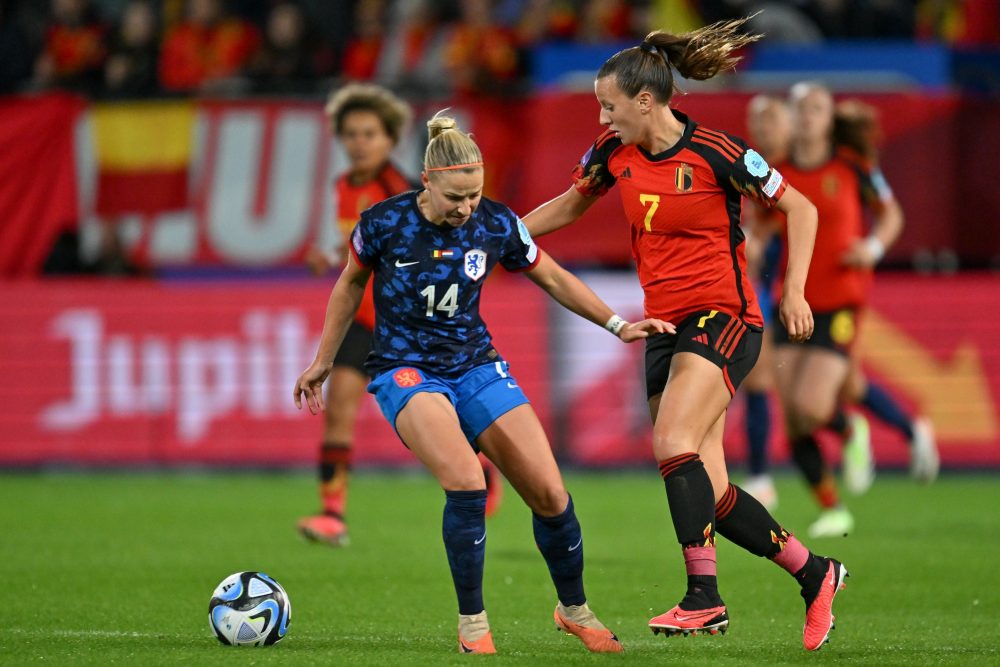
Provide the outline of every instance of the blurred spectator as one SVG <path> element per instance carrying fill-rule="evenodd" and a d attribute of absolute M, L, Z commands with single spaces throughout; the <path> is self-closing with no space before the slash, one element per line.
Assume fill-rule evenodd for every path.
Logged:
<path fill-rule="evenodd" d="M 333 56 L 331 50 L 318 43 L 309 29 L 303 8 L 297 2 L 283 1 L 274 6 L 267 20 L 263 46 L 254 56 L 248 69 L 248 73 L 254 83 L 254 91 L 271 93 L 299 93 L 312 91 L 317 78 L 330 75 L 333 67 Z"/>
<path fill-rule="evenodd" d="M 523 67 L 516 37 L 513 31 L 494 22 L 492 13 L 494 0 L 460 0 L 461 19 L 451 32 L 445 45 L 443 64 L 450 80 L 457 92 L 469 94 L 508 94 L 519 91 L 522 83 Z"/>
<path fill-rule="evenodd" d="M 354 81 L 369 81 L 375 78 L 384 39 L 384 26 L 387 20 L 387 12 L 385 0 L 360 0 L 356 6 L 353 24 L 354 28 L 353 34 L 346 46 L 341 63 L 341 74 L 346 79 Z"/>
<path fill-rule="evenodd" d="M 31 39 L 30 31 L 23 16 L 17 10 L 12 1 L 0 0 L 0 94 L 14 91 L 31 78 L 33 68 L 39 45 Z"/>
<path fill-rule="evenodd" d="M 132 0 L 125 7 L 119 27 L 113 37 L 111 52 L 106 64 L 104 72 L 106 89 L 110 94 L 135 97 L 152 95 L 158 90 L 157 69 L 158 48 L 156 19 L 149 0 Z"/>
<path fill-rule="evenodd" d="M 240 73 L 258 47 L 260 38 L 256 30 L 244 20 L 229 16 L 225 11 L 222 0 L 188 0 L 185 21 L 174 27 L 169 31 L 164 42 L 159 65 L 160 79 L 163 88 L 169 91 L 190 92 L 216 89 L 229 78 Z"/>
<path fill-rule="evenodd" d="M 87 92 L 93 92 L 99 88 L 106 51 L 104 40 L 106 31 L 104 25 L 99 21 L 88 0 L 52 0 L 52 20 L 47 29 L 43 51 L 35 63 L 35 82 L 42 86 L 55 86 Z"/>
<path fill-rule="evenodd" d="M 1000 3 L 996 0 L 921 0 L 917 12 L 917 35 L 922 38 L 941 40 L 949 43 L 965 45 L 1000 45 Z"/>
<path fill-rule="evenodd" d="M 56 240 L 42 267 L 42 274 L 47 275 L 62 275 L 85 274 L 105 276 L 137 276 L 145 274 L 145 270 L 129 259 L 121 240 L 118 225 L 107 221 L 102 221 L 97 228 L 99 239 L 91 257 L 84 257 L 88 253 L 82 252 L 80 234 L 75 230 L 66 230 Z"/>
<path fill-rule="evenodd" d="M 632 8 L 630 3 L 625 0 L 586 0 L 583 4 L 580 11 L 580 19 L 575 35 L 576 41 L 584 43 L 603 43 L 623 40 L 633 36 L 632 23 Z"/>
<path fill-rule="evenodd" d="M 395 14 L 390 30 L 383 42 L 380 54 L 377 75 L 378 80 L 399 94 L 413 97 L 430 95 L 446 91 L 450 84 L 442 75 L 444 47 L 447 41 L 447 32 L 442 19 L 447 8 L 434 0 L 397 0 L 392 6 Z"/>

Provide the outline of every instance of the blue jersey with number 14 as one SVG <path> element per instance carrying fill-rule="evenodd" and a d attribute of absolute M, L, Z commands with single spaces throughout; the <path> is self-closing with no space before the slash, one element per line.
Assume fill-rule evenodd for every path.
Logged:
<path fill-rule="evenodd" d="M 351 251 L 358 263 L 373 272 L 376 315 L 373 349 L 365 365 L 373 377 L 398 366 L 411 366 L 446 377 L 456 377 L 477 366 L 501 360 L 479 311 L 481 289 L 487 275 L 498 263 L 509 271 L 527 271 L 537 264 L 539 251 L 520 219 L 507 206 L 483 197 L 471 218 L 459 228 L 431 223 L 421 213 L 417 204 L 417 190 L 388 199 L 364 211 L 351 236 Z"/>

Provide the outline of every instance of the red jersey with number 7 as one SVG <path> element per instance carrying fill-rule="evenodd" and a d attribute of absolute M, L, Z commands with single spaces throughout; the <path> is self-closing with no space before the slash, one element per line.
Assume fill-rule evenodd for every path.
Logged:
<path fill-rule="evenodd" d="M 783 194 L 787 185 L 782 176 L 742 140 L 722 132 L 703 128 L 675 109 L 671 111 L 686 127 L 678 143 L 656 156 L 637 145 L 624 145 L 615 132 L 608 130 L 600 136 L 573 172 L 577 190 L 586 197 L 602 196 L 617 182 L 630 229 L 632 252 L 645 297 L 645 315 L 677 323 L 690 314 L 702 310 L 719 310 L 758 328 L 764 325 L 760 309 L 746 271 L 744 237 L 740 224 L 741 198 L 747 196 L 770 208 Z"/>

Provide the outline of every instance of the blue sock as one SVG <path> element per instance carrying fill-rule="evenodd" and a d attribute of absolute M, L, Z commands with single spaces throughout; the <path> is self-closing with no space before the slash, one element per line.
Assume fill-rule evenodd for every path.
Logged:
<path fill-rule="evenodd" d="M 458 600 L 460 614 L 478 614 L 484 610 L 482 587 L 486 542 L 485 510 L 487 493 L 485 489 L 472 491 L 446 491 L 446 502 L 444 510 L 442 534 Z"/>
<path fill-rule="evenodd" d="M 546 562 L 560 602 L 565 606 L 580 605 L 586 602 L 583 583 L 583 550 L 581 529 L 575 513 L 571 496 L 566 509 L 559 515 L 552 517 L 543 517 L 533 513 L 533 527 L 536 543 Z"/>
<path fill-rule="evenodd" d="M 913 437 L 912 420 L 899 403 L 881 386 L 869 380 L 867 386 L 867 390 L 863 399 L 863 405 L 882 421 L 899 431 L 909 443 Z"/>
<path fill-rule="evenodd" d="M 751 475 L 760 475 L 767 472 L 768 466 L 767 447 L 771 423 L 769 408 L 769 398 L 766 392 L 746 392 L 746 430 L 749 449 L 749 470 Z"/>

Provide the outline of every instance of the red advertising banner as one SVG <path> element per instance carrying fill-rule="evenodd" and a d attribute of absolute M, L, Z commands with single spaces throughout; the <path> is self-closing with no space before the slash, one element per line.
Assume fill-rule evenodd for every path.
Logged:
<path fill-rule="evenodd" d="M 0 372 L 5 380 L 0 391 L 0 465 L 27 465 L 51 462 L 90 464 L 309 464 L 316 459 L 323 418 L 297 411 L 292 402 L 293 383 L 314 354 L 329 293 L 329 283 L 291 281 L 283 284 L 95 282 L 0 283 Z M 550 424 L 545 294 L 528 281 L 511 276 L 495 276 L 483 296 L 483 313 L 497 344 L 545 425 Z M 403 464 L 414 461 L 384 420 L 372 397 L 365 397 L 357 428 L 358 458 L 360 463 Z"/>
<path fill-rule="evenodd" d="M 5 380 L 0 392 L 0 465 L 27 465 L 60 462 L 86 464 L 150 464 L 287 465 L 313 462 L 321 430 L 320 418 L 296 411 L 291 401 L 292 384 L 314 350 L 328 294 L 328 284 L 318 281 L 254 283 L 197 282 L 170 284 L 95 281 L 0 283 L 0 370 Z M 986 275 L 944 278 L 889 274 L 878 278 L 860 344 L 866 371 L 905 405 L 934 421 L 945 466 L 1000 466 L 1000 425 L 997 408 L 1000 394 L 1000 320 L 989 315 L 1000 310 L 1000 278 Z M 484 295 L 483 310 L 498 345 L 533 403 L 562 458 L 589 466 L 650 463 L 650 429 L 643 384 L 642 344 L 624 345 L 606 332 L 550 304 L 546 295 L 526 280 L 503 274 L 493 277 Z M 358 461 L 369 464 L 407 464 L 413 461 L 383 419 L 373 399 L 365 397 L 358 426 Z M 629 319 L 641 314 L 641 292 L 630 274 L 593 273 L 584 277 L 607 302 Z M 905 465 L 908 449 L 899 436 L 870 416 L 877 459 L 884 465 Z M 731 462 L 738 463 L 745 453 L 740 396 L 728 414 L 726 445 Z M 777 405 L 771 449 L 776 462 L 788 459 Z"/>
<path fill-rule="evenodd" d="M 1000 351 L 995 342 L 1000 334 L 1000 321 L 992 315 L 1000 310 L 1000 277 L 989 275 L 938 277 L 889 274 L 877 277 L 870 308 L 863 321 L 859 348 L 866 374 L 876 380 L 913 413 L 927 416 L 934 424 L 944 464 L 956 466 L 1000 465 L 1000 420 L 997 415 L 1000 396 Z M 651 463 L 651 429 L 645 402 L 642 348 L 621 346 L 573 317 L 556 312 L 552 334 L 565 342 L 553 360 L 554 411 L 576 462 L 591 465 Z M 642 293 L 632 275 L 594 273 L 583 278 L 626 318 L 635 319 L 642 314 Z M 908 461 L 908 448 L 902 437 L 869 415 L 877 461 L 884 465 L 905 465 Z M 743 460 L 746 452 L 742 397 L 737 394 L 727 417 L 726 440 L 727 456 L 734 464 Z M 773 427 L 770 451 L 775 462 L 787 461 L 788 451 L 781 425 L 780 407 L 772 400 Z"/>

